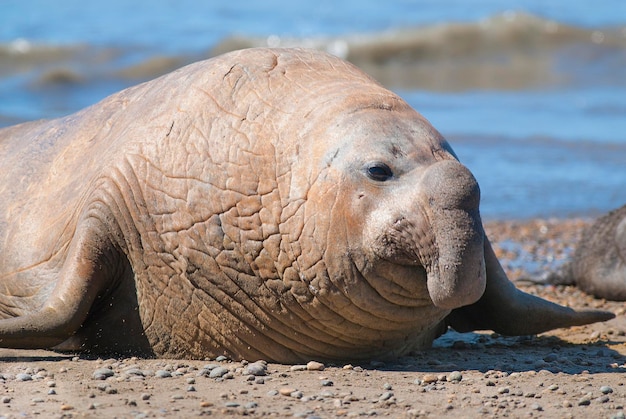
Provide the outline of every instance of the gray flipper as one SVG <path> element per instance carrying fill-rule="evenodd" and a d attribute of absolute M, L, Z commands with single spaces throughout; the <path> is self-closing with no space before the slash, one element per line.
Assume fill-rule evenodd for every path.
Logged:
<path fill-rule="evenodd" d="M 553 329 L 580 325 L 609 320 L 615 317 L 613 313 L 595 310 L 577 311 L 542 299 L 519 290 L 510 282 L 495 255 L 489 241 L 485 238 L 485 258 L 487 273 L 487 283 L 485 292 L 479 301 L 471 305 L 453 310 L 447 319 L 448 325 L 460 332 L 466 332 L 476 330 L 491 330 L 506 335 L 527 335 L 540 333 Z"/>
<path fill-rule="evenodd" d="M 76 233 L 70 245 L 67 258 L 60 272 L 56 286 L 41 308 L 26 315 L 0 320 L 0 347 L 11 348 L 50 348 L 65 341 L 79 329 L 86 318 L 94 301 L 110 280 L 110 275 L 102 258 L 108 256 L 102 249 L 94 248 L 94 243 L 102 244 L 102 240 L 93 240 L 94 227 L 92 222 L 86 221 Z"/>

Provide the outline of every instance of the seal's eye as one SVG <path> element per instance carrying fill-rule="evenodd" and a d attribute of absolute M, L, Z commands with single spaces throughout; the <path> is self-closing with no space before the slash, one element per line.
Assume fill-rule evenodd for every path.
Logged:
<path fill-rule="evenodd" d="M 388 180 L 393 177 L 393 173 L 391 169 L 386 164 L 377 162 L 378 163 L 373 163 L 369 165 L 366 169 L 367 176 L 371 179 L 376 181 L 383 182 Z"/>

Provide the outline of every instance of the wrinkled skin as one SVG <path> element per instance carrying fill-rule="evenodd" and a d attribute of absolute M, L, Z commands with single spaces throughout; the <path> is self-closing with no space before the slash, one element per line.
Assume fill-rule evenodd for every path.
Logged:
<path fill-rule="evenodd" d="M 0 186 L 0 346 L 22 348 L 50 347 L 159 356 L 201 358 L 224 354 L 232 358 L 297 362 L 308 359 L 358 359 L 398 355 L 427 346 L 450 325 L 460 330 L 491 329 L 507 334 L 525 334 L 609 319 L 612 314 L 592 311 L 577 312 L 520 292 L 507 280 L 483 232 L 479 212 L 479 188 L 470 172 L 460 164 L 444 139 L 422 116 L 353 66 L 331 56 L 315 51 L 252 49 L 233 53 L 191 65 L 155 80 L 118 93 L 89 108 L 62 119 L 23 124 L 0 131 L 0 161 L 7 170 Z"/>
<path fill-rule="evenodd" d="M 556 284 L 574 284 L 586 292 L 600 298 L 619 301 L 626 301 L 626 204 L 599 218 L 590 226 L 585 229 L 572 258 L 561 269 L 548 275 L 544 282 Z"/>

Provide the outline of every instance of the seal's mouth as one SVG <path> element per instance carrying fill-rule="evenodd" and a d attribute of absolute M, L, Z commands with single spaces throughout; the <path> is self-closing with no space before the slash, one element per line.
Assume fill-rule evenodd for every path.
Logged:
<path fill-rule="evenodd" d="M 378 260 L 375 271 L 365 276 L 367 281 L 379 294 L 389 302 L 395 305 L 407 307 L 417 307 L 432 306 L 433 304 L 428 291 L 427 282 L 428 275 L 426 270 L 419 262 L 411 263 L 400 263 L 390 260 Z"/>

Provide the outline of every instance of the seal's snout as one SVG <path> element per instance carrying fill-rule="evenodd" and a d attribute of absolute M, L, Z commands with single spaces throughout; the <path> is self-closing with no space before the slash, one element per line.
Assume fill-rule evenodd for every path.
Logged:
<path fill-rule="evenodd" d="M 430 220 L 433 232 L 436 256 L 433 260 L 431 266 L 427 267 L 428 273 L 427 285 L 431 299 L 435 305 L 442 308 L 451 309 L 474 303 L 483 295 L 486 283 L 484 252 L 484 234 L 479 213 L 480 191 L 477 181 L 467 168 L 455 160 L 448 160 L 437 163 L 427 170 L 422 180 L 430 208 Z"/>
<path fill-rule="evenodd" d="M 478 211 L 480 200 L 480 189 L 476 180 L 472 174 L 465 166 L 454 160 L 446 160 L 436 164 L 425 172 L 424 183 L 431 206 L 443 210 L 447 209 L 454 210 Z"/>

